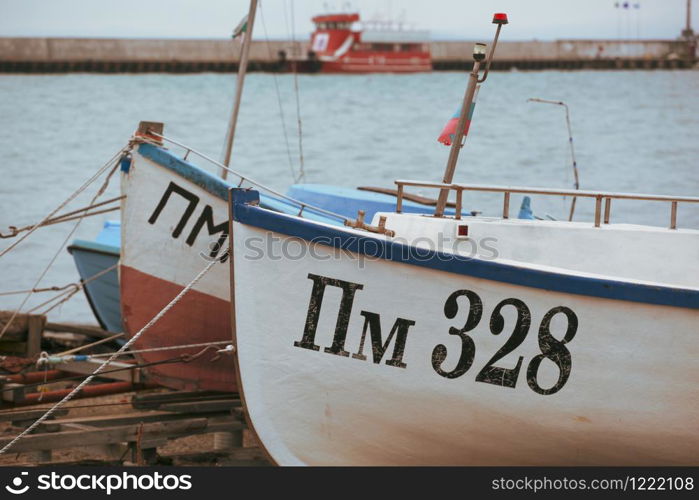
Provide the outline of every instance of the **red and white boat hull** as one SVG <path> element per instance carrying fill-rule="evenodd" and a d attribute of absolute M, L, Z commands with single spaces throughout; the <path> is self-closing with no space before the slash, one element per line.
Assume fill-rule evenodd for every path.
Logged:
<path fill-rule="evenodd" d="M 122 202 L 122 244 L 120 266 L 120 281 L 122 313 L 125 331 L 128 336 L 134 335 L 180 292 L 213 258 L 221 258 L 226 248 L 227 212 L 223 181 L 212 182 L 212 176 L 200 171 L 177 170 L 178 163 L 170 160 L 166 151 L 148 144 L 141 144 L 133 153 L 130 167 L 122 175 L 122 194 L 127 196 Z M 135 343 L 135 350 L 230 340 L 228 265 L 215 265 L 189 292 Z M 222 356 L 212 362 L 216 351 L 212 349 L 194 361 L 155 365 L 146 369 L 156 382 L 174 389 L 236 391 L 233 362 L 229 356 Z M 180 355 L 200 353 L 203 347 L 181 350 L 166 350 L 140 354 L 139 361 L 143 363 L 160 362 Z M 223 247 L 218 243 L 223 238 Z"/>

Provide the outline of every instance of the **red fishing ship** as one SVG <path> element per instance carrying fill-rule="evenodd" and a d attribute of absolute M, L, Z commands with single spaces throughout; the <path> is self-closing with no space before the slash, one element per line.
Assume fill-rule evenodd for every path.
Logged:
<path fill-rule="evenodd" d="M 399 23 L 371 21 L 361 23 L 359 13 L 324 14 L 311 18 L 316 28 L 311 37 L 311 51 L 308 58 L 318 61 L 318 71 L 329 73 L 364 73 L 385 72 L 402 73 L 431 71 L 432 67 L 429 49 L 429 32 L 404 28 Z"/>

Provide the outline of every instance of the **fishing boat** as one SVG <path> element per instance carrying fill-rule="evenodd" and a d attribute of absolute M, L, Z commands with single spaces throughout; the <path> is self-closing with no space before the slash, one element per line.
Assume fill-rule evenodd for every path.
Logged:
<path fill-rule="evenodd" d="M 478 74 L 485 47 L 474 49 L 474 63 L 443 183 L 396 180 L 397 199 L 393 212 L 377 213 L 371 222 L 339 227 L 265 209 L 256 191 L 233 189 L 230 196 L 230 223 L 232 322 L 237 382 L 250 427 L 274 463 L 292 465 L 697 465 L 699 396 L 697 325 L 699 321 L 699 277 L 689 270 L 699 251 L 699 230 L 678 228 L 677 205 L 699 203 L 699 198 L 592 191 L 471 185 L 452 182 L 453 171 L 475 86 L 484 80 L 497 43 L 497 33 L 483 75 Z M 595 200 L 594 221 L 562 221 L 510 218 L 511 195 L 554 196 Z M 613 200 L 657 202 L 669 207 L 670 219 L 667 228 L 611 222 Z M 461 197 L 472 191 L 502 196 L 502 215 L 461 217 Z M 432 217 L 402 212 L 403 195 L 412 189 L 432 190 L 439 198 Z M 263 241 L 268 251 L 259 258 L 250 258 L 249 241 Z M 307 250 L 277 259 L 291 241 Z M 451 193 L 456 199 L 454 216 L 444 216 L 445 203 Z M 498 32 L 507 21 L 505 15 L 495 15 Z"/>
<path fill-rule="evenodd" d="M 77 239 L 68 247 L 80 276 L 88 302 L 95 317 L 102 328 L 108 331 L 122 332 L 122 320 L 120 302 L 119 280 L 117 268 L 121 249 L 121 224 L 119 220 L 105 222 L 103 228 L 94 240 Z M 375 213 L 388 210 L 395 204 L 395 195 L 386 193 L 382 188 L 350 188 L 319 184 L 296 184 L 287 189 L 287 196 L 309 205 L 314 205 L 348 217 L 356 217 L 359 211 L 364 211 L 368 220 L 372 219 Z M 437 200 L 416 196 L 409 200 L 404 201 L 404 211 L 412 213 L 429 213 Z"/>
<path fill-rule="evenodd" d="M 311 185 L 297 185 L 286 195 L 270 189 L 229 167 L 244 79 L 257 2 L 251 0 L 249 15 L 243 20 L 249 30 L 244 42 L 232 115 L 227 134 L 224 161 L 220 163 L 164 135 L 164 124 L 156 122 L 141 122 L 132 140 L 133 151 L 122 159 L 121 192 L 121 255 L 119 263 L 119 284 L 123 329 L 128 338 L 135 335 L 194 277 L 204 264 L 216 259 L 227 260 L 227 255 L 223 246 L 227 243 L 228 189 L 245 184 L 262 191 L 260 205 L 274 211 L 328 224 L 341 226 L 349 221 L 348 213 L 359 219 L 354 224 L 360 228 L 377 210 L 387 208 L 386 199 L 396 199 L 384 193 Z M 172 352 L 156 349 L 166 346 L 197 344 L 190 349 L 182 349 L 178 354 L 198 354 L 200 346 L 230 340 L 230 314 L 229 277 L 227 268 L 203 278 L 163 317 L 151 327 L 148 334 L 134 344 L 137 350 L 154 350 L 137 354 L 141 362 L 151 364 L 148 371 L 154 381 L 167 387 L 184 390 L 235 391 L 237 386 L 230 357 L 198 357 L 184 364 L 167 364 Z M 426 214 L 432 201 L 418 198 L 405 201 L 405 211 Z M 191 162 L 193 155 L 220 171 L 218 177 Z M 229 175 L 234 176 L 234 183 L 228 180 Z M 257 248 L 262 254 L 267 249 Z"/>
<path fill-rule="evenodd" d="M 310 51 L 300 57 L 292 53 L 284 54 L 285 61 L 294 63 L 298 69 L 328 73 L 405 73 L 428 72 L 432 69 L 429 47 L 429 32 L 420 30 L 404 29 L 402 24 L 390 22 L 362 22 L 358 13 L 321 14 L 312 18 L 316 30 L 311 34 Z"/>
<path fill-rule="evenodd" d="M 120 254 L 120 221 L 106 221 L 101 231 L 94 240 L 75 239 L 67 250 L 72 255 L 81 280 L 85 284 L 83 288 L 89 304 L 101 327 L 107 331 L 122 332 L 121 312 L 119 300 L 119 284 L 117 267 Z"/>
<path fill-rule="evenodd" d="M 135 146 L 131 154 L 122 160 L 121 175 L 121 257 L 119 262 L 120 298 L 124 331 L 130 338 L 146 324 L 212 259 L 227 259 L 224 246 L 227 242 L 227 198 L 230 187 L 245 183 L 256 186 L 260 184 L 231 170 L 237 181 L 232 183 L 200 168 L 184 158 L 194 153 L 218 167 L 223 165 L 188 148 L 182 156 L 164 146 L 163 124 L 143 121 L 133 139 Z M 227 266 L 222 266 L 218 273 L 206 276 L 135 345 L 138 350 L 174 345 L 202 344 L 230 340 L 229 283 Z M 181 365 L 164 364 L 152 367 L 149 371 L 154 381 L 168 387 L 186 390 L 235 391 L 235 379 L 231 359 L 223 357 L 214 363 L 207 357 Z M 344 217 L 294 200 L 282 194 L 270 190 L 260 198 L 262 207 L 326 223 L 343 224 Z M 144 363 L 157 363 L 173 356 L 169 351 L 156 351 L 139 355 Z M 182 352 L 196 353 L 202 349 L 193 348 Z"/>

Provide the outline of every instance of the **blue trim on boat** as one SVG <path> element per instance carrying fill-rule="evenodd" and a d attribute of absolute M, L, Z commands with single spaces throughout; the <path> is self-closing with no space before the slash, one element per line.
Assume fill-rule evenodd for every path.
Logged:
<path fill-rule="evenodd" d="M 94 241 L 76 239 L 72 243 L 68 248 L 68 250 L 71 254 L 73 249 L 77 249 L 96 252 L 108 254 L 118 257 L 120 256 L 120 247 L 112 245 L 104 244 Z"/>
<path fill-rule="evenodd" d="M 249 191 L 243 196 L 238 188 L 232 190 L 232 212 L 234 221 L 279 233 L 370 256 L 445 272 L 551 291 L 609 299 L 695 309 L 699 309 L 699 290 L 650 285 L 552 272 L 490 261 L 486 261 L 438 251 L 415 247 L 368 235 L 359 236 L 348 231 L 313 223 L 297 217 L 284 216 L 246 203 L 249 198 Z"/>
<path fill-rule="evenodd" d="M 376 213 L 383 212 L 395 212 L 397 197 L 386 194 L 333 185 L 315 184 L 296 184 L 289 187 L 286 194 L 291 198 L 352 218 L 357 217 L 357 209 L 364 210 L 366 220 L 371 221 Z M 435 206 L 421 204 L 404 199 L 402 203 L 402 212 L 411 213 L 434 214 Z M 453 215 L 455 210 L 447 208 L 444 212 L 449 215 Z"/>
<path fill-rule="evenodd" d="M 228 190 L 234 187 L 234 185 L 180 158 L 168 151 L 148 143 L 141 143 L 137 152 L 144 157 L 170 170 L 185 179 L 200 187 L 211 194 L 228 202 Z M 260 194 L 260 205 L 269 209 L 289 214 L 297 215 L 301 207 L 287 200 L 264 194 Z M 338 225 L 342 225 L 344 221 L 328 216 L 309 207 L 303 210 L 303 217 L 312 220 Z"/>
<path fill-rule="evenodd" d="M 228 189 L 232 186 L 220 178 L 213 175 L 183 160 L 166 150 L 148 143 L 141 143 L 138 148 L 138 152 L 143 156 L 176 173 L 192 182 L 213 195 L 218 197 L 224 200 L 228 200 Z"/>

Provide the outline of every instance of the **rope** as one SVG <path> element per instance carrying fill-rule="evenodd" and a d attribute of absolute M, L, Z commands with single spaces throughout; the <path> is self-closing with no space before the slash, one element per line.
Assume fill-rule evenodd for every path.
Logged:
<path fill-rule="evenodd" d="M 298 79 L 298 73 L 296 63 L 292 63 L 295 97 L 296 103 L 297 125 L 298 137 L 299 159 L 299 176 L 293 180 L 296 184 L 304 180 L 305 176 L 304 162 L 302 132 L 302 125 L 300 103 Z M 291 36 L 292 44 L 295 44 L 294 13 L 294 1 L 290 0 Z"/>
<path fill-rule="evenodd" d="M 129 356 L 135 354 L 185 349 L 199 347 L 209 347 L 224 344 L 230 344 L 231 341 L 215 341 L 210 342 L 170 346 L 152 348 L 137 350 L 131 350 L 118 354 L 118 356 Z M 89 344 L 52 356 L 47 355 L 40 358 L 40 363 L 46 363 L 49 359 L 51 364 L 58 364 L 59 358 L 70 355 L 81 350 L 115 339 L 123 335 L 123 332 L 114 336 Z M 87 359 L 93 359 L 109 356 L 115 353 L 98 353 L 86 355 Z M 69 358 L 60 362 L 72 361 Z M 41 362 L 42 359 L 46 361 Z"/>
<path fill-rule="evenodd" d="M 60 357 L 61 356 L 67 356 L 85 349 L 89 348 L 106 343 L 124 336 L 126 334 L 122 333 L 118 333 L 91 343 L 86 344 L 66 351 L 60 353 L 54 356 Z"/>
<path fill-rule="evenodd" d="M 90 205 L 94 204 L 98 197 L 102 195 L 106 189 L 112 176 L 118 167 L 118 159 L 125 148 L 122 148 L 122 150 L 111 158 L 99 171 L 103 172 L 111 168 L 102 185 L 90 201 Z M 37 288 L 62 251 L 82 222 L 83 218 L 80 217 L 57 250 L 32 287 Z M 0 338 L 2 338 L 16 317 L 32 295 L 32 293 L 28 293 L 24 298 L 21 303 L 14 311 L 11 317 L 0 332 Z M 53 306 L 50 310 L 56 306 L 66 301 L 78 292 L 78 288 L 67 293 L 69 294 L 64 300 Z M 35 226 L 16 241 L 14 246 L 28 236 L 39 226 Z M 13 247 L 12 244 L 7 250 Z M 93 176 L 93 180 L 98 177 Z M 47 220 L 45 219 L 41 224 Z"/>
<path fill-rule="evenodd" d="M 71 283 L 61 287 L 57 286 L 48 287 L 44 288 L 37 288 L 21 290 L 10 291 L 4 292 L 0 292 L 0 296 L 5 296 L 21 294 L 26 293 L 40 293 L 54 291 L 63 291 L 68 288 L 73 287 L 78 285 L 75 283 Z"/>
<path fill-rule="evenodd" d="M 292 179 L 295 181 L 296 177 L 294 170 L 289 140 L 286 128 L 282 100 L 276 73 L 273 73 L 273 80 L 277 98 L 279 109 L 279 113 L 283 135 L 285 141 L 289 166 Z M 260 16 L 262 23 L 265 39 L 265 45 L 267 49 L 269 59 L 273 60 L 263 12 L 262 4 L 260 4 Z"/>
<path fill-rule="evenodd" d="M 44 315 L 69 300 L 80 291 L 81 287 L 77 285 L 71 289 L 70 289 L 58 294 L 50 299 L 42 303 L 37 306 L 26 311 L 26 314 L 31 314 L 48 304 L 57 300 L 57 302 L 47 309 L 40 314 Z M 60 298 L 62 300 L 58 300 Z"/>
<path fill-rule="evenodd" d="M 102 175 L 121 154 L 125 152 L 126 148 L 122 148 L 103 165 L 99 170 L 57 207 L 46 216 L 42 221 L 37 224 L 30 230 L 6 248 L 0 251 L 0 258 L 8 253 L 31 234 L 77 197 L 81 193 L 93 182 Z"/>
<path fill-rule="evenodd" d="M 62 296 L 67 294 L 67 296 L 41 313 L 44 315 L 67 301 L 73 296 L 85 287 L 85 285 L 98 278 L 114 270 L 118 267 L 118 263 L 117 263 L 93 275 L 79 283 L 73 283 L 67 286 L 74 287 L 61 293 L 60 293 L 48 300 L 28 310 L 27 313 L 31 313 L 52 302 Z"/>
<path fill-rule="evenodd" d="M 5 296 L 29 293 L 40 293 L 54 291 L 61 292 L 50 299 L 42 303 L 27 311 L 29 313 L 40 308 L 49 303 L 66 294 L 83 288 L 88 283 L 114 270 L 118 267 L 118 263 L 117 263 L 97 273 L 78 283 L 70 283 L 61 287 L 57 286 L 42 288 L 36 288 L 4 292 L 0 293 L 0 296 Z"/>
<path fill-rule="evenodd" d="M 158 361 L 138 364 L 134 363 L 126 367 L 118 368 L 101 372 L 100 377 L 113 373 L 138 369 L 165 364 L 188 363 L 200 357 L 207 350 L 204 350 L 194 355 L 189 355 L 185 354 Z M 61 383 L 70 381 L 83 379 L 84 375 L 75 375 L 77 376 L 63 377 L 55 380 L 39 382 L 27 384 L 22 384 L 22 388 L 27 389 L 25 388 L 39 387 L 54 383 Z M 0 389 L 0 393 L 9 392 L 17 389 L 11 387 Z M 48 365 L 44 370 L 48 371 Z M 50 408 L 39 408 L 48 410 Z"/>
<path fill-rule="evenodd" d="M 87 213 L 87 210 L 105 205 L 125 198 L 125 196 L 121 196 L 114 198 L 63 214 L 47 220 L 40 226 L 46 226 L 69 221 L 81 217 L 87 217 L 115 211 L 121 208 L 118 206 Z M 29 230 L 36 226 L 37 224 L 18 228 L 14 226 L 9 226 L 10 232 L 6 234 L 0 233 L 0 238 L 10 238 L 15 236 L 21 232 Z M 82 215 L 75 215 L 81 212 L 86 212 Z"/>
<path fill-rule="evenodd" d="M 226 170 L 240 179 L 238 186 L 239 188 L 245 181 L 265 192 L 292 203 L 300 208 L 299 216 L 303 217 L 302 213 L 305 209 L 309 209 L 316 213 L 325 215 L 329 217 L 343 221 L 352 221 L 347 217 L 316 206 L 305 203 L 284 194 L 244 175 L 226 166 L 203 153 L 184 144 L 174 139 L 170 138 L 149 129 L 148 133 L 165 141 L 185 149 L 188 153 L 192 153 L 218 167 Z M 162 144 L 139 137 L 133 141 L 138 142 L 148 143 L 161 148 Z"/>
<path fill-rule="evenodd" d="M 225 341 L 216 341 L 201 343 L 180 345 L 152 348 L 137 350 L 132 350 L 118 355 L 124 355 L 139 354 L 143 353 L 164 351 L 184 349 L 190 348 L 212 346 L 224 344 L 229 344 L 232 342 L 229 340 Z M 102 353 L 90 355 L 91 358 L 101 357 L 108 356 L 110 353 Z"/>
<path fill-rule="evenodd" d="M 123 352 L 135 342 L 158 321 L 173 307 L 179 302 L 182 298 L 218 261 L 213 259 L 192 281 L 182 289 L 174 299 L 170 302 L 155 316 L 117 351 L 111 354 L 109 358 L 102 364 L 97 367 L 95 371 L 74 388 L 71 392 L 53 406 L 37 420 L 18 435 L 0 450 L 0 455 L 5 453 L 18 441 L 30 433 L 62 406 L 69 401 L 84 387 L 90 382 Z"/>

